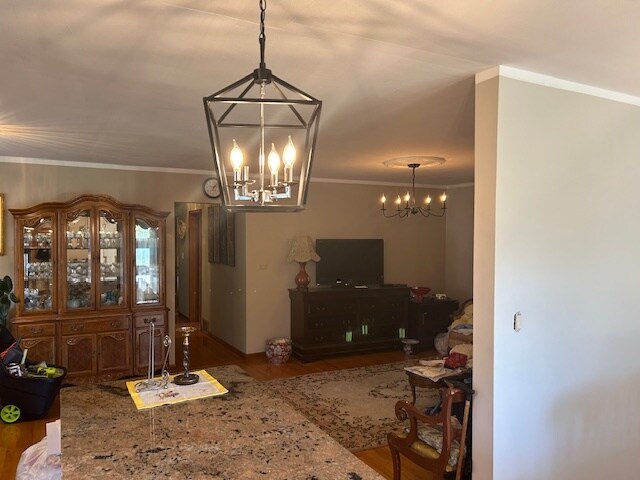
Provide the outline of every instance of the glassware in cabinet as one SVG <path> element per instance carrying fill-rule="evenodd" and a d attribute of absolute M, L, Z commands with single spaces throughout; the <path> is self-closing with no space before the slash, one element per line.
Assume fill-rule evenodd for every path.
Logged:
<path fill-rule="evenodd" d="M 135 301 L 137 305 L 148 304 L 158 304 L 160 300 L 160 227 L 141 218 L 135 218 L 135 256 L 134 260 L 135 264 Z"/>
<path fill-rule="evenodd" d="M 98 218 L 99 222 L 99 244 L 100 274 L 99 302 L 100 306 L 119 306 L 123 304 L 124 300 L 123 277 L 125 269 L 124 258 L 124 221 L 123 216 L 118 217 L 115 213 L 107 210 L 100 210 Z"/>
<path fill-rule="evenodd" d="M 90 209 L 85 209 L 67 215 L 66 226 L 66 302 L 67 308 L 71 310 L 92 307 L 92 279 L 91 262 L 92 254 L 91 227 L 92 213 Z"/>
<path fill-rule="evenodd" d="M 54 280 L 55 276 L 53 270 L 55 251 L 54 214 L 46 214 L 22 223 L 20 235 L 22 236 L 22 253 L 21 278 L 24 300 L 21 306 L 25 313 L 36 313 L 52 311 L 54 307 L 55 284 Z"/>

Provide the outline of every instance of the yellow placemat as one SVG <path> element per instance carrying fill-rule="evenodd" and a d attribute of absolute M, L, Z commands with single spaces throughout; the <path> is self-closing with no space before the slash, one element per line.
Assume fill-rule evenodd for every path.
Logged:
<path fill-rule="evenodd" d="M 223 386 L 213 377 L 204 370 L 200 370 L 192 373 L 197 374 L 200 378 L 198 383 L 191 385 L 180 386 L 172 383 L 175 374 L 170 377 L 170 381 L 166 389 L 162 388 L 161 389 L 136 392 L 136 386 L 141 380 L 130 381 L 126 382 L 127 388 L 137 408 L 142 409 L 152 408 L 157 406 L 178 403 L 213 396 L 225 395 L 229 391 Z M 160 380 L 159 376 L 156 380 Z"/>

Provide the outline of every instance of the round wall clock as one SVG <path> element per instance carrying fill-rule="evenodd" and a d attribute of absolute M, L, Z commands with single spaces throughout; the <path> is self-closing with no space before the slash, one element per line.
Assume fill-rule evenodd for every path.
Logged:
<path fill-rule="evenodd" d="M 203 183 L 203 191 L 205 195 L 211 198 L 215 199 L 220 197 L 221 195 L 218 179 L 215 177 L 208 177 Z"/>

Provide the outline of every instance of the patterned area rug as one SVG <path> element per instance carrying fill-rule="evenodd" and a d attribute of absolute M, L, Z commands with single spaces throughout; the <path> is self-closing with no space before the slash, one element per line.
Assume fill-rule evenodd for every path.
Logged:
<path fill-rule="evenodd" d="M 269 391 L 283 399 L 346 448 L 352 451 L 357 451 L 386 445 L 386 436 L 388 432 L 401 428 L 402 424 L 395 416 L 394 406 L 398 400 L 411 400 L 411 393 L 404 367 L 414 365 L 414 361 L 387 364 L 312 374 L 263 382 Z M 438 397 L 438 391 L 427 389 L 417 389 L 417 405 L 422 408 L 436 404 Z"/>

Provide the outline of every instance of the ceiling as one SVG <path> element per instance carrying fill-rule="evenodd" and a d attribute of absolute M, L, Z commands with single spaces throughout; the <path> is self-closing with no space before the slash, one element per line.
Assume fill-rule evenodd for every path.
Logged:
<path fill-rule="evenodd" d="M 391 157 L 422 154 L 447 157 L 447 164 L 417 172 L 417 183 L 429 185 L 454 185 L 473 182 L 474 74 L 501 64 L 633 95 L 640 97 L 640 1 L 552 0 L 439 1 L 431 0 L 268 0 L 266 18 L 266 64 L 275 74 L 324 102 L 313 173 L 315 177 L 372 182 L 407 182 L 409 170 L 384 168 L 382 162 Z M 259 7 L 257 0 L 66 0 L 62 2 L 35 0 L 2 0 L 0 4 L 0 156 L 185 169 L 204 172 L 213 168 L 202 99 L 257 68 Z"/>

